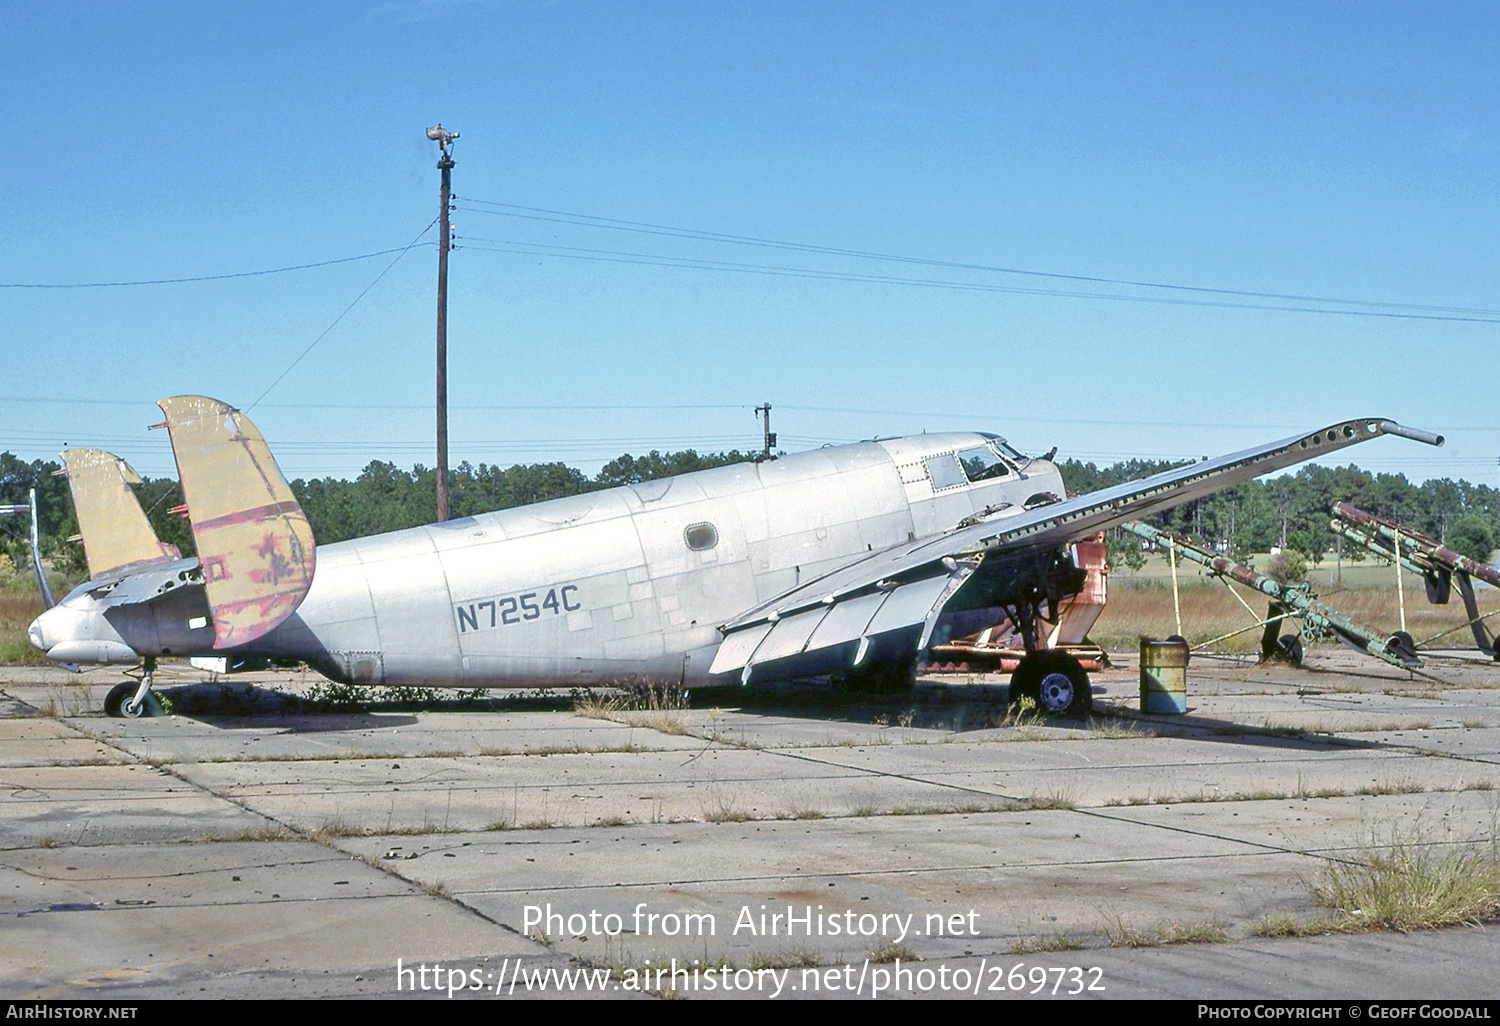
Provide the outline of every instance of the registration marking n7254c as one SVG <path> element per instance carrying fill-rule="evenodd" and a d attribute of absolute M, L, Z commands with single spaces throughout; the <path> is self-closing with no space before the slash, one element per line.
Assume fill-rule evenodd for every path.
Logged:
<path fill-rule="evenodd" d="M 577 585 L 562 586 L 455 605 L 460 634 L 514 625 L 581 609 L 583 605 L 576 599 Z"/>

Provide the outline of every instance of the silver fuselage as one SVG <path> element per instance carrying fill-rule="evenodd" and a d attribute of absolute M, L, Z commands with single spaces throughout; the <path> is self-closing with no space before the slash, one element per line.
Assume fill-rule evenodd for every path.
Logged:
<path fill-rule="evenodd" d="M 311 590 L 293 617 L 240 651 L 303 659 L 337 680 L 374 684 L 485 686 L 591 683 L 641 678 L 703 684 L 721 639 L 718 626 L 738 614 L 871 551 L 951 529 L 966 517 L 1008 503 L 1017 510 L 1040 493 L 1064 494 L 1060 475 L 1050 462 L 1013 459 L 987 479 L 971 482 L 948 456 L 991 446 L 992 435 L 946 433 L 844 445 L 607 490 L 321 547 Z"/>

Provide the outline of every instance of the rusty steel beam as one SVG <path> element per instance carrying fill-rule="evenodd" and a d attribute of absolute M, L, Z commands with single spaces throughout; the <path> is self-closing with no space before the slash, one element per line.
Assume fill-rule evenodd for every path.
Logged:
<path fill-rule="evenodd" d="M 1500 570 L 1465 556 L 1406 526 L 1365 512 L 1344 502 L 1336 502 L 1332 510 L 1338 519 L 1332 524 L 1337 530 L 1342 520 L 1368 530 L 1368 535 L 1400 543 L 1403 562 L 1407 562 L 1418 572 L 1429 570 L 1458 571 L 1500 588 Z M 1388 545 L 1381 554 L 1389 556 L 1390 550 Z M 1362 540 L 1357 536 L 1345 533 L 1356 540 Z M 1412 552 L 1407 559 L 1408 546 Z"/>

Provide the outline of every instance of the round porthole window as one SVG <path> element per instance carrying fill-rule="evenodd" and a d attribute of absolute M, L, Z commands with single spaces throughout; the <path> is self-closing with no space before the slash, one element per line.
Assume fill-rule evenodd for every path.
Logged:
<path fill-rule="evenodd" d="M 684 532 L 685 540 L 688 548 L 695 551 L 700 551 L 714 548 L 718 541 L 718 533 L 713 524 L 705 522 L 688 525 Z"/>

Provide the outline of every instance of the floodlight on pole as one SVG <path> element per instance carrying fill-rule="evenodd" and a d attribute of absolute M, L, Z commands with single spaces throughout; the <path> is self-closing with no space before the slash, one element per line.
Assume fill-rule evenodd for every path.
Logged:
<path fill-rule="evenodd" d="M 446 130 L 440 123 L 427 129 L 426 134 L 429 139 L 439 143 L 445 159 L 449 156 L 449 151 L 453 141 L 459 137 L 459 133 Z"/>

